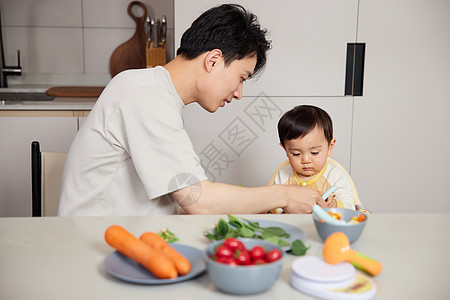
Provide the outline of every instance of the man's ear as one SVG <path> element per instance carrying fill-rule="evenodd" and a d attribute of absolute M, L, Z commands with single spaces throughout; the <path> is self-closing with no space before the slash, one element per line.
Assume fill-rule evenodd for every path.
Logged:
<path fill-rule="evenodd" d="M 329 144 L 328 155 L 329 156 L 331 156 L 336 142 L 336 140 L 334 137 L 330 142 Z"/>
<path fill-rule="evenodd" d="M 211 72 L 222 57 L 222 51 L 219 49 L 212 49 L 207 55 L 205 59 L 205 66 L 207 71 L 210 72 Z"/>

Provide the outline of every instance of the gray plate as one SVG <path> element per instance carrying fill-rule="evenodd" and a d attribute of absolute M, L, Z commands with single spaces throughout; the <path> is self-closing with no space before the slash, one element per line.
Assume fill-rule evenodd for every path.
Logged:
<path fill-rule="evenodd" d="M 266 220 L 252 220 L 250 221 L 257 222 L 258 222 L 261 227 L 279 227 L 285 230 L 290 236 L 289 238 L 285 238 L 288 242 L 292 244 L 292 242 L 296 240 L 300 240 L 304 243 L 306 242 L 306 238 L 307 238 L 306 234 L 300 229 L 299 228 L 289 224 L 281 222 Z M 286 251 L 290 249 L 290 245 L 285 247 L 280 247 L 285 251 Z"/>
<path fill-rule="evenodd" d="M 196 248 L 185 245 L 177 244 L 171 244 L 172 247 L 186 257 L 190 261 L 192 268 L 190 272 L 186 275 L 178 277 L 174 279 L 160 279 L 156 277 L 144 267 L 120 253 L 116 251 L 107 256 L 104 262 L 104 269 L 112 276 L 122 280 L 134 283 L 155 285 L 175 283 L 191 279 L 203 273 L 206 269 L 206 264 L 203 257 L 202 251 Z"/>

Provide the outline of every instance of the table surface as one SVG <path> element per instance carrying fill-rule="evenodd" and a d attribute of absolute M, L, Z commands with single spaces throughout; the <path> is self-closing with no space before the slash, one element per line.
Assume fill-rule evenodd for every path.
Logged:
<path fill-rule="evenodd" d="M 125 282 L 112 277 L 104 271 L 103 264 L 106 257 L 114 251 L 104 240 L 104 232 L 108 226 L 118 223 L 137 236 L 146 231 L 173 230 L 180 238 L 179 243 L 189 245 L 203 250 L 210 241 L 203 236 L 204 230 L 210 230 L 221 217 L 227 219 L 226 215 L 168 216 L 126 217 L 57 217 L 31 218 L 0 218 L 0 294 L 2 299 L 191 299 L 229 299 L 243 297 L 224 294 L 216 289 L 206 273 L 192 280 L 168 285 L 142 285 Z M 449 256 L 450 242 L 450 214 L 374 214 L 370 216 L 361 238 L 352 244 L 351 248 L 383 263 L 382 274 L 372 278 L 377 286 L 377 299 L 448 299 L 450 292 L 450 260 Z M 323 244 L 315 229 L 311 215 L 236 215 L 252 219 L 264 219 L 288 223 L 302 229 L 307 235 L 306 245 L 311 246 L 306 255 L 321 256 Z M 261 294 L 246 296 L 245 299 L 314 299 L 290 287 L 289 282 L 291 263 L 298 257 L 287 254 L 280 277 L 271 289 Z"/>

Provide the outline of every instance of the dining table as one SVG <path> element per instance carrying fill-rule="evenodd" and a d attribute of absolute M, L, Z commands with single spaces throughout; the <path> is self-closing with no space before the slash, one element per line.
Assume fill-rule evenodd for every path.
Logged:
<path fill-rule="evenodd" d="M 190 279 L 167 284 L 142 284 L 119 279 L 105 270 L 105 261 L 115 250 L 105 242 L 104 235 L 107 227 L 118 224 L 137 237 L 145 231 L 161 232 L 170 229 L 179 239 L 176 243 L 203 251 L 211 241 L 205 236 L 205 232 L 211 232 L 220 219 L 228 220 L 226 215 L 157 215 L 153 216 L 63 217 L 10 217 L 0 218 L 0 299 L 159 299 L 185 300 L 216 299 L 315 299 L 315 297 L 302 293 L 290 284 L 291 268 L 293 262 L 301 257 L 285 253 L 280 276 L 271 288 L 262 293 L 244 296 L 224 293 L 216 288 L 205 271 Z M 450 299 L 450 214 L 404 213 L 374 213 L 368 215 L 367 223 L 359 239 L 351 244 L 351 248 L 382 263 L 383 269 L 379 275 L 370 277 L 376 287 L 375 299 Z M 235 216 L 247 219 L 286 223 L 299 229 L 306 235 L 305 246 L 309 247 L 305 255 L 322 257 L 323 243 L 316 230 L 311 214 L 276 214 L 240 215 Z"/>

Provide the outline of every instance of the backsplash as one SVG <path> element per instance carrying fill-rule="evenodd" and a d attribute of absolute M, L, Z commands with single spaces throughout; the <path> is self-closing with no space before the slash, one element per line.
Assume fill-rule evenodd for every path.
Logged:
<path fill-rule="evenodd" d="M 44 1 L 30 0 L 0 0 L 1 18 L 6 65 L 15 65 L 17 61 L 17 50 L 20 50 L 23 73 L 21 77 L 7 77 L 10 85 L 34 84 L 51 85 L 77 84 L 84 85 L 104 85 L 110 80 L 109 63 L 111 55 L 118 46 L 132 37 L 135 31 L 136 25 L 126 11 L 130 0 L 48 0 Z M 173 38 L 174 20 L 174 7 L 173 0 L 140 0 L 146 5 L 148 16 L 161 19 L 164 14 L 167 18 L 167 60 L 174 58 L 174 42 Z M 141 9 L 134 7 L 133 12 L 138 15 L 142 13 Z"/>

